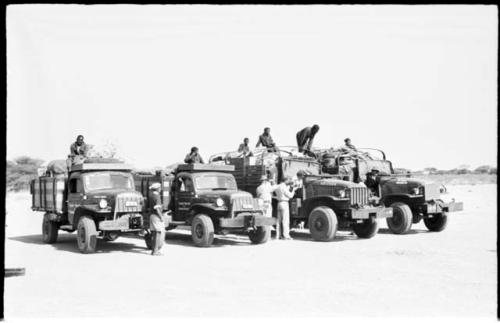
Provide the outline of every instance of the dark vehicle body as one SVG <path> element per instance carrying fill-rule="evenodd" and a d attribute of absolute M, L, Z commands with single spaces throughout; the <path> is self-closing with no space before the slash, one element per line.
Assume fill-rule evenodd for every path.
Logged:
<path fill-rule="evenodd" d="M 270 235 L 270 225 L 274 224 L 275 220 L 264 216 L 261 204 L 258 199 L 254 199 L 251 194 L 238 190 L 237 184 L 232 173 L 234 167 L 200 164 L 180 164 L 174 174 L 167 174 L 160 172 L 153 174 L 142 174 L 138 173 L 134 175 L 136 188 L 148 197 L 148 187 L 155 182 L 160 183 L 163 211 L 167 213 L 166 229 L 172 229 L 178 226 L 190 226 L 194 244 L 201 247 L 207 247 L 211 245 L 215 234 L 224 234 L 230 232 L 246 232 L 253 243 L 265 243 Z M 147 222 L 148 216 L 152 211 L 149 197 L 146 202 L 145 217 Z"/>
<path fill-rule="evenodd" d="M 89 162 L 72 166 L 67 174 L 44 176 L 39 177 L 31 182 L 32 210 L 45 212 L 42 228 L 44 242 L 51 243 L 56 243 L 59 230 L 70 232 L 77 231 L 77 241 L 79 250 L 84 253 L 96 252 L 97 239 L 103 238 L 108 241 L 113 241 L 122 233 L 139 233 L 143 228 L 142 210 L 143 206 L 143 196 L 135 190 L 130 166 L 120 163 Z"/>
<path fill-rule="evenodd" d="M 276 183 L 285 177 L 295 177 L 300 171 L 303 175 L 301 187 L 297 189 L 295 195 L 289 202 L 291 227 L 308 227 L 314 240 L 325 241 L 333 240 L 337 230 L 353 230 L 360 238 L 371 238 L 378 232 L 378 219 L 392 216 L 392 209 L 372 205 L 367 188 L 334 176 L 321 174 L 320 164 L 313 158 L 295 156 L 290 150 L 280 149 L 276 152 L 268 152 L 264 150 L 256 150 L 253 157 L 239 157 L 233 152 L 215 155 L 210 158 L 210 162 L 227 164 L 235 166 L 235 177 L 240 188 L 255 195 L 262 175 L 266 175 Z M 277 201 L 273 200 L 273 216 L 276 216 Z"/>
<path fill-rule="evenodd" d="M 376 149 L 360 149 L 360 153 L 350 153 L 343 151 L 316 152 L 323 157 L 321 160 L 323 172 L 341 176 L 354 182 L 360 183 L 366 180 L 367 173 L 374 169 L 379 171 L 376 181 L 377 187 L 372 194 L 379 199 L 381 205 L 393 208 L 394 216 L 386 221 L 392 233 L 401 234 L 407 233 L 410 229 L 412 224 L 419 223 L 423 218 L 425 226 L 431 231 L 441 231 L 445 229 L 449 212 L 463 211 L 463 203 L 452 200 L 445 202 L 443 196 L 447 192 L 446 188 L 442 185 L 422 179 L 412 177 L 410 173 L 396 174 L 391 162 L 387 160 L 384 152 Z"/>

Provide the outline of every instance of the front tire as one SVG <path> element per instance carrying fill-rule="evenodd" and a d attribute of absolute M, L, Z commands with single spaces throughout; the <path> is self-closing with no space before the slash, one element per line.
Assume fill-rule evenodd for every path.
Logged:
<path fill-rule="evenodd" d="M 97 234 L 95 222 L 89 217 L 84 216 L 79 219 L 77 227 L 77 242 L 79 250 L 83 253 L 93 253 L 96 251 L 97 243 Z"/>
<path fill-rule="evenodd" d="M 412 212 L 410 208 L 407 204 L 399 202 L 395 202 L 389 206 L 393 208 L 393 216 L 386 219 L 389 229 L 395 234 L 403 234 L 407 233 L 410 229 L 412 224 L 413 217 Z"/>
<path fill-rule="evenodd" d="M 378 223 L 374 218 L 370 218 L 370 219 L 365 220 L 364 219 L 362 223 L 355 223 L 353 226 L 353 230 L 356 235 L 360 238 L 362 238 L 366 239 L 371 238 L 377 234 L 378 230 Z"/>
<path fill-rule="evenodd" d="M 334 239 L 337 229 L 338 220 L 335 213 L 330 207 L 320 206 L 315 208 L 310 212 L 309 217 L 309 228 L 312 238 L 317 241 L 330 241 Z"/>
<path fill-rule="evenodd" d="M 442 213 L 438 214 L 435 214 L 431 217 L 424 218 L 424 222 L 425 226 L 429 229 L 429 231 L 435 232 L 439 232 L 443 231 L 446 227 L 447 225 L 447 220 L 448 218 L 446 213 Z"/>
<path fill-rule="evenodd" d="M 194 218 L 192 222 L 192 239 L 195 245 L 199 247 L 208 247 L 212 245 L 214 238 L 214 227 L 211 218 L 206 215 L 202 214 L 197 214 Z"/>
<path fill-rule="evenodd" d="M 263 227 L 258 227 L 254 230 L 250 230 L 248 233 L 249 238 L 253 244 L 261 244 L 266 243 L 269 239 L 271 234 L 271 230 L 270 227 L 265 226 L 267 227 L 261 226 Z"/>
<path fill-rule="evenodd" d="M 45 243 L 52 244 L 56 242 L 57 241 L 58 233 L 58 224 L 55 222 L 50 220 L 49 217 L 51 216 L 47 212 L 44 216 L 42 224 L 42 230 L 43 240 Z"/>

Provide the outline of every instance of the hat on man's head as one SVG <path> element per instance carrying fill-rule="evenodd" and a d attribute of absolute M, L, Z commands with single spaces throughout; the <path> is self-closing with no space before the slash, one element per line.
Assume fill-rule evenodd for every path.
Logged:
<path fill-rule="evenodd" d="M 350 141 L 352 139 L 348 138 L 346 138 L 345 137 L 344 142 Z"/>
<path fill-rule="evenodd" d="M 262 175 L 260 179 L 262 181 L 268 180 L 268 179 L 267 175 Z"/>
<path fill-rule="evenodd" d="M 159 190 L 161 188 L 161 184 L 159 183 L 152 183 L 154 184 L 150 185 L 149 189 L 152 190 Z"/>
<path fill-rule="evenodd" d="M 379 173 L 379 170 L 376 168 L 372 168 L 371 171 L 371 173 Z"/>

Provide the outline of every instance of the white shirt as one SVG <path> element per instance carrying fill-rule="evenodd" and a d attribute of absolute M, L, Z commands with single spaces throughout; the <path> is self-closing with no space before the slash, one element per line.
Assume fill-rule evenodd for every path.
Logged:
<path fill-rule="evenodd" d="M 289 186 L 284 183 L 280 183 L 282 184 L 279 184 L 277 189 L 276 190 L 276 195 L 279 202 L 285 202 L 294 197 L 294 191 L 292 192 L 290 192 Z"/>
<path fill-rule="evenodd" d="M 272 199 L 272 194 L 278 187 L 278 185 L 273 185 L 269 182 L 265 180 L 262 184 L 257 187 L 256 191 L 257 197 L 262 199 L 265 201 L 270 202 Z"/>

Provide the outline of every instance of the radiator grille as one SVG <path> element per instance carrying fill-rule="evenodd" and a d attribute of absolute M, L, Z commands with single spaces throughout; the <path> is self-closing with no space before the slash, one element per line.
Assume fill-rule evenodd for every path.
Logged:
<path fill-rule="evenodd" d="M 116 197 L 115 212 L 141 212 L 142 210 L 142 203 L 143 199 L 142 196 L 132 192 L 128 193 L 122 193 L 120 194 Z M 135 205 L 131 205 L 130 204 L 134 204 L 135 201 Z M 129 204 L 129 205 L 128 207 L 127 204 Z"/>
<path fill-rule="evenodd" d="M 361 187 L 353 187 L 348 190 L 349 194 L 350 200 L 351 205 L 357 205 L 362 206 L 368 204 L 369 195 L 368 190 L 367 188 Z"/>
<path fill-rule="evenodd" d="M 233 212 L 238 211 L 251 211 L 260 209 L 259 205 L 257 200 L 250 196 L 246 196 L 248 197 L 237 197 L 233 199 L 232 200 L 232 210 Z"/>

